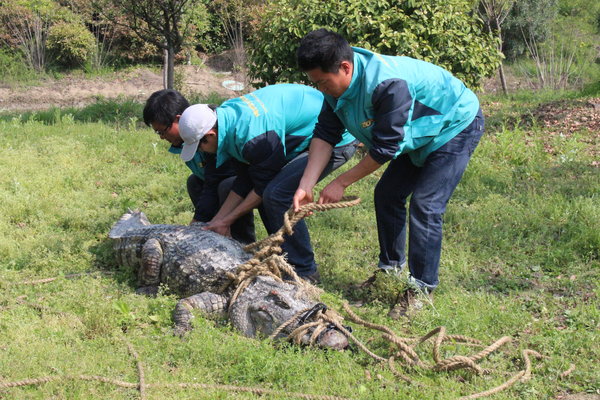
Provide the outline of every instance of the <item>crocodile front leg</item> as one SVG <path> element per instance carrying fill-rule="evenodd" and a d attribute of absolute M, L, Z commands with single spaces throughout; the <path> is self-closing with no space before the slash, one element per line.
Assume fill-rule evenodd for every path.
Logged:
<path fill-rule="evenodd" d="M 215 314 L 219 316 L 226 316 L 228 297 L 210 292 L 203 292 L 180 300 L 177 304 L 173 316 L 175 324 L 174 333 L 179 336 L 181 336 L 191 329 L 191 321 L 193 318 L 192 310 L 197 309 L 202 311 L 207 314 Z"/>
<path fill-rule="evenodd" d="M 141 254 L 140 267 L 138 273 L 138 284 L 141 286 L 135 291 L 139 294 L 156 295 L 160 281 L 160 272 L 163 261 L 163 251 L 160 243 L 156 238 L 151 238 L 144 243 Z"/>

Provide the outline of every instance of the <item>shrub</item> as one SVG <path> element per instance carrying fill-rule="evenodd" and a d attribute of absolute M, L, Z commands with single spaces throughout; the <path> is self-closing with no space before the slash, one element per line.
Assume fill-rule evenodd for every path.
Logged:
<path fill-rule="evenodd" d="M 53 53 L 56 60 L 59 64 L 68 67 L 82 65 L 90 54 L 94 51 L 95 45 L 95 40 L 93 35 L 84 25 L 76 23 L 60 22 L 51 27 L 48 35 L 47 44 L 48 49 Z"/>
<path fill-rule="evenodd" d="M 35 71 L 29 66 L 20 53 L 1 48 L 0 49 L 0 76 L 2 76 L 4 82 L 15 81 L 26 81 L 35 78 Z"/>
<path fill-rule="evenodd" d="M 336 31 L 346 37 L 351 44 L 385 54 L 409 56 L 431 62 L 446 68 L 470 86 L 475 88 L 480 86 L 482 78 L 492 75 L 498 66 L 501 58 L 495 39 L 483 31 L 481 22 L 472 11 L 472 2 L 468 0 L 426 0 L 406 2 L 396 2 L 389 0 L 334 1 L 330 0 L 271 0 L 265 6 L 255 27 L 250 46 L 250 76 L 264 84 L 272 84 L 278 82 L 306 82 L 306 77 L 296 68 L 295 51 L 301 38 L 310 31 L 322 27 Z"/>

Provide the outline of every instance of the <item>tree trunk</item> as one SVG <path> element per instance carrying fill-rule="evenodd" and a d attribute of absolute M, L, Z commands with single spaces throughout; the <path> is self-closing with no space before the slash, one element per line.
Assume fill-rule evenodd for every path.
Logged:
<path fill-rule="evenodd" d="M 168 87 L 167 71 L 168 69 L 168 52 L 165 48 L 163 51 L 163 89 L 167 89 Z"/>
<path fill-rule="evenodd" d="M 503 69 L 503 64 L 501 61 L 499 68 L 499 75 L 501 83 L 502 88 L 504 95 L 507 95 L 507 86 L 505 76 Z"/>
<path fill-rule="evenodd" d="M 503 62 L 501 59 L 499 69 L 499 75 L 503 92 L 504 95 L 507 95 L 507 86 L 504 72 L 503 67 Z M 498 47 L 501 53 L 502 53 L 502 44 L 503 44 L 501 31 L 500 22 L 497 18 L 495 21 L 496 22 L 496 26 L 497 34 L 499 41 Z"/>
<path fill-rule="evenodd" d="M 167 88 L 170 89 L 174 89 L 174 62 L 175 54 L 174 50 L 172 46 L 169 46 L 168 50 L 167 69 Z"/>

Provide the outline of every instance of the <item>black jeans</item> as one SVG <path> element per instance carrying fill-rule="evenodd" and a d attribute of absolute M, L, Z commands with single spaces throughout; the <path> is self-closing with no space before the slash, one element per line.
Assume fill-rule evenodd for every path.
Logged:
<path fill-rule="evenodd" d="M 420 287 L 432 290 L 439 284 L 438 275 L 442 243 L 442 219 L 447 203 L 460 180 L 475 149 L 479 142 L 484 130 L 484 119 L 481 109 L 471 124 L 455 137 L 443 146 L 429 155 L 422 167 L 414 166 L 408 155 L 403 154 L 391 161 L 375 188 L 374 196 L 380 251 L 379 268 L 400 267 L 406 260 L 405 248 L 406 240 L 406 201 L 411 196 L 409 210 L 409 243 L 408 264 L 412 281 Z"/>

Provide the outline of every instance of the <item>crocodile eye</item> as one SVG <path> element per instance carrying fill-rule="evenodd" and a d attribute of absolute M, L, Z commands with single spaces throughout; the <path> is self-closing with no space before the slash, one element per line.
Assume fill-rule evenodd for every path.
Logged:
<path fill-rule="evenodd" d="M 289 304 L 275 291 L 272 291 L 268 294 L 266 298 L 277 306 L 284 309 L 289 309 L 291 308 Z"/>

